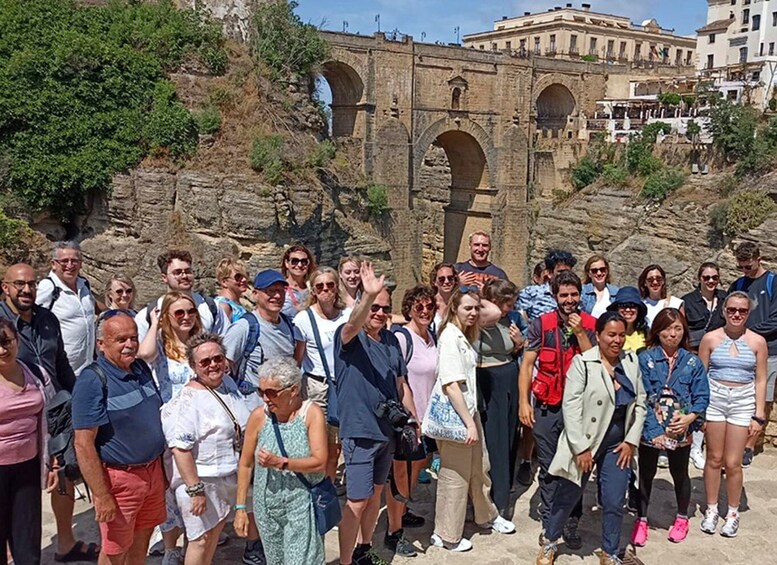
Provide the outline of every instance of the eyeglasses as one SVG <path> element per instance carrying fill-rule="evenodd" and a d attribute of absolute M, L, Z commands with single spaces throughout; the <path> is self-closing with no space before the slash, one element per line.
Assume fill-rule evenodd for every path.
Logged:
<path fill-rule="evenodd" d="M 212 364 L 220 365 L 225 361 L 225 356 L 221 354 L 218 354 L 211 357 L 204 358 L 198 361 L 197 360 L 197 365 L 202 369 L 207 369 Z"/>
<path fill-rule="evenodd" d="M 335 282 L 331 281 L 329 281 L 325 283 L 316 283 L 314 286 L 316 292 L 322 292 L 326 287 L 326 290 L 334 290 L 335 286 L 336 286 Z"/>
<path fill-rule="evenodd" d="M 449 276 L 438 276 L 436 280 L 437 280 L 437 282 L 442 284 L 447 283 L 452 283 L 456 282 L 456 277 L 455 275 L 451 275 Z"/>
<path fill-rule="evenodd" d="M 637 310 L 639 309 L 639 305 L 634 303 L 626 303 L 622 304 L 618 304 L 617 307 L 620 310 Z"/>
<path fill-rule="evenodd" d="M 737 314 L 744 317 L 748 315 L 749 313 L 749 308 L 726 307 L 726 313 L 730 316 L 737 315 Z"/>
<path fill-rule="evenodd" d="M 134 293 L 134 289 L 128 288 L 130 289 L 126 289 L 120 288 L 121 289 L 116 289 L 113 291 L 117 296 L 121 296 L 133 294 Z"/>
<path fill-rule="evenodd" d="M 3 334 L 1 335 L 0 336 L 0 347 L 5 348 L 3 349 L 8 349 L 10 345 L 17 341 L 15 336 L 8 336 L 7 334 Z"/>
<path fill-rule="evenodd" d="M 715 281 L 715 282 L 719 281 L 719 276 L 717 275 L 704 275 L 701 277 L 704 282 Z"/>
<path fill-rule="evenodd" d="M 757 263 L 753 263 L 749 264 L 739 264 L 737 265 L 737 269 L 743 271 L 751 271 L 757 268 Z"/>
<path fill-rule="evenodd" d="M 664 278 L 660 276 L 655 276 L 653 277 L 649 277 L 645 280 L 649 284 L 656 283 L 660 283 L 664 282 Z"/>
<path fill-rule="evenodd" d="M 478 286 L 474 285 L 468 285 L 470 286 L 463 285 L 458 287 L 458 291 L 463 294 L 471 293 L 478 294 L 479 294 L 480 290 Z"/>
<path fill-rule="evenodd" d="M 288 259 L 288 262 L 293 266 L 299 266 L 297 265 L 304 267 L 309 265 L 310 261 L 308 258 L 299 258 L 293 257 Z"/>
<path fill-rule="evenodd" d="M 289 388 L 294 385 L 288 385 L 279 389 L 266 389 L 258 388 L 257 391 L 260 396 L 269 400 L 275 400 L 279 394 L 283 391 Z"/>
<path fill-rule="evenodd" d="M 199 313 L 196 308 L 191 308 L 185 310 L 183 309 L 172 311 L 171 314 L 176 321 L 181 321 L 187 317 L 193 316 Z"/>
<path fill-rule="evenodd" d="M 24 280 L 19 280 L 15 281 L 4 281 L 13 287 L 18 291 L 22 291 L 27 287 L 36 288 L 37 282 L 36 280 L 22 281 Z"/>
<path fill-rule="evenodd" d="M 190 267 L 185 269 L 175 269 L 170 272 L 171 275 L 175 278 L 181 278 L 191 276 L 193 275 L 193 271 Z"/>
<path fill-rule="evenodd" d="M 372 306 L 371 304 L 370 310 L 372 313 L 376 313 L 380 311 L 387 315 L 391 313 L 391 306 L 385 305 L 387 306 L 382 306 L 377 304 L 373 304 Z"/>
<path fill-rule="evenodd" d="M 235 273 L 233 277 L 234 281 L 239 282 L 241 282 L 247 280 L 247 276 L 245 274 L 241 273 Z"/>
<path fill-rule="evenodd" d="M 414 311 L 418 313 L 427 312 L 432 312 L 436 310 L 436 305 L 430 302 L 425 304 L 420 303 L 416 303 L 413 307 Z"/>
<path fill-rule="evenodd" d="M 54 259 L 52 260 L 62 266 L 75 265 L 81 264 L 82 260 L 80 259 L 69 258 L 67 259 Z"/>
<path fill-rule="evenodd" d="M 589 269 L 590 273 L 595 274 L 593 275 L 599 274 L 603 274 L 607 273 L 608 269 L 607 267 L 602 267 L 600 268 L 593 268 Z"/>

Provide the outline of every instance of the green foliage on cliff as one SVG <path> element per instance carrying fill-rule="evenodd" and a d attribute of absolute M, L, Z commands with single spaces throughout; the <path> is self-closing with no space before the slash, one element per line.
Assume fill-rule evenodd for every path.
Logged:
<path fill-rule="evenodd" d="M 329 55 L 329 45 L 321 38 L 316 27 L 309 24 L 304 24 L 294 11 L 299 3 L 293 0 L 274 0 L 267 3 L 260 3 L 255 11 L 251 45 L 252 54 L 267 67 L 271 78 L 276 81 L 289 78 L 295 75 L 307 76 L 313 74 Z"/>
<path fill-rule="evenodd" d="M 389 210 L 388 203 L 388 190 L 386 186 L 378 184 L 372 184 L 367 187 L 367 208 L 370 214 L 374 216 L 380 216 L 384 214 Z"/>
<path fill-rule="evenodd" d="M 579 190 L 591 184 L 598 179 L 602 171 L 602 167 L 600 163 L 596 161 L 590 156 L 586 155 L 575 164 L 571 170 L 571 182 L 574 188 Z"/>
<path fill-rule="evenodd" d="M 758 122 L 758 115 L 756 110 L 750 106 L 736 104 L 726 100 L 719 100 L 710 113 L 710 129 L 715 147 L 721 151 L 730 162 L 738 161 L 747 155 L 752 149 Z"/>
<path fill-rule="evenodd" d="M 279 184 L 284 178 L 284 172 L 286 168 L 284 161 L 284 140 L 282 136 L 278 135 L 270 135 L 268 136 L 258 136 L 254 138 L 252 149 L 249 158 L 251 167 L 258 172 L 262 172 L 266 181 L 270 184 L 275 185 Z"/>
<path fill-rule="evenodd" d="M 725 235 L 732 237 L 750 230 L 762 224 L 768 216 L 777 210 L 777 206 L 767 193 L 756 190 L 745 189 L 737 192 L 731 197 L 726 206 Z"/>
<path fill-rule="evenodd" d="M 661 201 L 683 184 L 686 176 L 679 170 L 672 168 L 664 168 L 654 172 L 648 176 L 639 195 L 646 199 Z"/>
<path fill-rule="evenodd" d="M 214 73 L 224 72 L 227 61 L 220 29 L 206 21 L 200 12 L 175 9 L 170 0 L 155 3 L 117 2 L 98 7 L 80 7 L 72 0 L 0 0 L 0 157 L 8 162 L 7 172 L 2 179 L 3 188 L 21 196 L 31 210 L 49 210 L 66 221 L 83 209 L 86 194 L 106 191 L 113 175 L 137 164 L 148 152 L 183 157 L 196 148 L 198 129 L 195 120 L 177 99 L 174 86 L 164 78 L 167 73 L 198 61 Z"/>

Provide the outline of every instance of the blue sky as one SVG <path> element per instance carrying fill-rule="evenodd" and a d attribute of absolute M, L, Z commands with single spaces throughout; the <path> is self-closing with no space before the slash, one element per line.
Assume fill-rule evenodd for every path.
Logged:
<path fill-rule="evenodd" d="M 324 22 L 323 28 L 342 32 L 344 20 L 348 22 L 348 31 L 354 33 L 371 34 L 378 30 L 375 15 L 380 14 L 380 30 L 389 32 L 395 29 L 412 36 L 420 42 L 423 32 L 427 42 L 441 41 L 446 43 L 456 41 L 455 27 L 460 27 L 461 35 L 492 29 L 494 21 L 502 17 L 519 15 L 526 11 L 539 12 L 557 6 L 563 6 L 570 0 L 299 0 L 297 12 L 304 21 L 319 25 Z M 654 18 L 665 28 L 674 28 L 678 34 L 691 35 L 706 22 L 707 1 L 703 0 L 587 0 L 595 11 L 627 16 L 638 23 L 647 18 Z M 573 0 L 574 6 L 579 7 L 582 0 Z"/>

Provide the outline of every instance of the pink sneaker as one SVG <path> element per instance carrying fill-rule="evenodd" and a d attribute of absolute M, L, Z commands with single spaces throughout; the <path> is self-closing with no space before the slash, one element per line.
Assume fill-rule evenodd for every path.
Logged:
<path fill-rule="evenodd" d="M 669 541 L 676 543 L 684 541 L 687 536 L 689 529 L 689 519 L 677 516 L 673 526 L 669 532 L 668 537 Z"/>
<path fill-rule="evenodd" d="M 648 524 L 647 520 L 637 518 L 635 521 L 631 537 L 631 543 L 638 547 L 644 547 L 646 544 L 648 536 Z"/>

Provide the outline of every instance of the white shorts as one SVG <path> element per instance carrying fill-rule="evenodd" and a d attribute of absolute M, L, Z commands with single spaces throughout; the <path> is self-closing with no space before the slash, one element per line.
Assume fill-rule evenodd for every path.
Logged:
<path fill-rule="evenodd" d="M 237 483 L 237 475 L 233 474 L 225 477 L 207 478 L 199 479 L 205 484 L 205 495 L 207 500 L 205 512 L 198 517 L 191 514 L 191 499 L 185 490 L 187 485 L 183 484 L 176 488 L 175 493 L 188 540 L 195 540 L 214 528 L 220 521 L 233 517 Z"/>
<path fill-rule="evenodd" d="M 706 414 L 706 420 L 710 422 L 724 422 L 738 426 L 749 427 L 752 417 L 755 413 L 756 404 L 755 399 L 755 384 L 751 383 L 738 387 L 732 387 L 726 386 L 712 379 L 709 379 L 710 399 Z"/>

